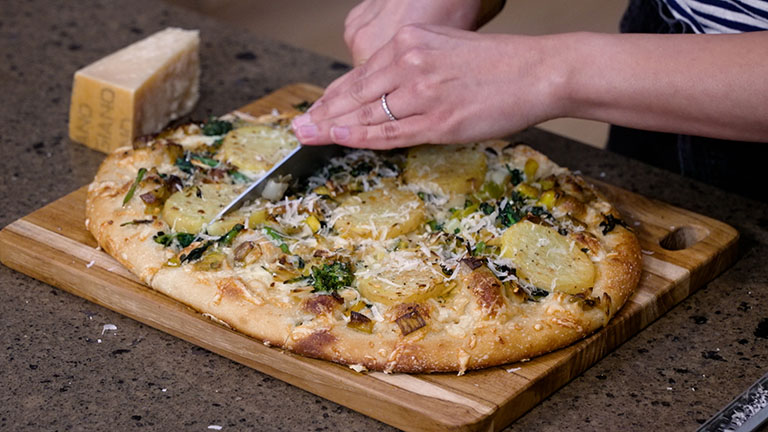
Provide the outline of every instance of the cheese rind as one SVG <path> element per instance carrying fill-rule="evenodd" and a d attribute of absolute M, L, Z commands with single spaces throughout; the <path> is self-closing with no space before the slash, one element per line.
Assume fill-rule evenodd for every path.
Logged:
<path fill-rule="evenodd" d="M 97 61 L 75 73 L 70 110 L 69 135 L 72 140 L 104 152 L 110 152 L 119 147 L 131 144 L 136 137 L 158 132 L 170 121 L 190 112 L 199 98 L 199 31 L 167 28 Z"/>

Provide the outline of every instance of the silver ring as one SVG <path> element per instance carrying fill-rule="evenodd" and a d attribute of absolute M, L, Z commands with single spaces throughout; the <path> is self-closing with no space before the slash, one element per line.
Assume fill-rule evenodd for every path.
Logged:
<path fill-rule="evenodd" d="M 393 115 L 388 106 L 386 99 L 387 94 L 382 94 L 381 99 L 380 97 L 382 107 L 384 111 L 388 117 L 390 121 L 397 121 L 398 119 Z"/>

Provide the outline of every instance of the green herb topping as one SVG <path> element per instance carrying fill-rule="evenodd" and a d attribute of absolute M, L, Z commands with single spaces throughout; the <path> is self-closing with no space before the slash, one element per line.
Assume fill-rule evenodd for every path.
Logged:
<path fill-rule="evenodd" d="M 190 254 L 182 254 L 180 257 L 180 262 L 182 263 L 194 261 L 200 259 L 205 252 L 209 247 L 213 245 L 213 241 L 208 241 L 188 253 Z"/>
<path fill-rule="evenodd" d="M 493 205 L 488 203 L 481 203 L 479 207 L 479 208 L 485 215 L 489 215 L 493 213 L 494 209 L 495 210 Z"/>
<path fill-rule="evenodd" d="M 134 181 L 132 185 L 128 191 L 123 201 L 122 205 L 125 206 L 132 198 L 134 194 L 137 187 L 142 180 L 147 171 L 146 168 L 140 168 Z"/>
<path fill-rule="evenodd" d="M 151 219 L 147 220 L 143 220 L 135 219 L 134 220 L 126 222 L 120 224 L 120 226 L 135 225 L 146 224 L 151 223 L 154 221 Z"/>
<path fill-rule="evenodd" d="M 486 250 L 486 243 L 481 241 L 477 243 L 476 244 L 472 254 L 474 256 L 482 255 Z"/>
<path fill-rule="evenodd" d="M 185 248 L 191 244 L 195 240 L 195 235 L 193 234 L 181 232 L 169 234 L 164 233 L 163 231 L 159 231 L 153 236 L 153 240 L 158 243 L 166 247 L 170 246 L 175 239 L 181 248 Z"/>
<path fill-rule="evenodd" d="M 182 157 L 178 157 L 175 161 L 175 165 L 182 171 L 188 174 L 192 174 L 194 172 L 195 168 L 186 158 Z"/>
<path fill-rule="evenodd" d="M 443 226 L 444 225 L 439 223 L 435 220 L 431 220 L 427 221 L 427 223 L 431 231 L 436 232 L 442 230 Z"/>
<path fill-rule="evenodd" d="M 234 183 L 250 183 L 251 181 L 248 177 L 238 171 L 233 169 L 234 170 L 229 170 L 228 173 L 232 179 Z"/>
<path fill-rule="evenodd" d="M 244 224 L 236 224 L 233 228 L 219 238 L 217 242 L 224 245 L 231 245 L 234 239 L 244 228 Z"/>
<path fill-rule="evenodd" d="M 289 254 L 290 250 L 289 246 L 283 241 L 284 235 L 273 229 L 269 227 L 263 227 L 264 232 L 272 239 L 280 242 L 279 247 L 283 253 Z"/>
<path fill-rule="evenodd" d="M 223 120 L 219 120 L 214 117 L 212 117 L 203 125 L 202 130 L 203 134 L 207 136 L 214 136 L 223 135 L 233 129 L 232 123 Z"/>
<path fill-rule="evenodd" d="M 509 199 L 503 208 L 499 207 L 499 212 L 497 219 L 503 226 L 508 227 L 520 221 L 525 215 L 523 208 L 525 205 L 525 197 L 521 194 L 515 191 L 511 195 Z"/>
<path fill-rule="evenodd" d="M 354 275 L 349 265 L 343 262 L 335 262 L 331 264 L 325 264 L 321 267 L 313 266 L 311 270 L 312 285 L 314 286 L 313 292 L 327 292 L 336 291 L 342 288 L 351 286 L 354 281 Z"/>
<path fill-rule="evenodd" d="M 215 167 L 219 165 L 220 161 L 200 155 L 199 154 L 191 153 L 189 156 L 190 159 L 193 159 L 201 162 L 211 167 Z"/>
<path fill-rule="evenodd" d="M 350 172 L 351 175 L 355 177 L 368 174 L 371 172 L 374 167 L 370 163 L 363 161 L 355 166 Z"/>
<path fill-rule="evenodd" d="M 508 171 L 509 171 L 511 178 L 510 177 L 510 182 L 515 186 L 519 184 L 523 181 L 523 172 L 518 169 L 511 169 L 508 164 L 506 166 Z"/>

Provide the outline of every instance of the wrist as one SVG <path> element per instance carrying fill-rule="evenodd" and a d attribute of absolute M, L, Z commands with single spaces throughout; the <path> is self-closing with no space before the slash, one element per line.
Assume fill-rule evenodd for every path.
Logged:
<path fill-rule="evenodd" d="M 523 68 L 526 76 L 523 83 L 518 81 L 523 77 L 513 75 L 515 82 L 509 84 L 513 89 L 522 84 L 527 87 L 529 99 L 533 104 L 531 108 L 536 123 L 563 117 L 573 117 L 578 105 L 577 78 L 581 73 L 581 66 L 579 48 L 586 34 L 578 33 L 538 36 L 507 36 L 512 39 L 504 42 L 513 49 L 507 55 L 509 60 L 506 67 L 512 70 Z"/>
<path fill-rule="evenodd" d="M 567 117 L 598 120 L 597 114 L 606 100 L 606 96 L 611 90 L 612 77 L 607 75 L 611 72 L 610 63 L 612 57 L 609 53 L 612 47 L 608 44 L 611 36 L 598 33 L 579 32 L 548 36 L 544 49 L 549 63 L 547 67 L 551 90 L 549 94 L 552 111 L 557 117 Z"/>
<path fill-rule="evenodd" d="M 537 43 L 542 62 L 541 73 L 541 92 L 547 120 L 557 118 L 574 116 L 579 104 L 577 100 L 578 94 L 575 90 L 578 85 L 576 78 L 580 76 L 579 47 L 586 34 L 578 33 L 572 33 L 538 37 Z"/>

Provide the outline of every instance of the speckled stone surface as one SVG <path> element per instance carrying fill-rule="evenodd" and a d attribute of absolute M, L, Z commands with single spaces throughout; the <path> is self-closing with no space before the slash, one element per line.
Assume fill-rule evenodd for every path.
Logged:
<path fill-rule="evenodd" d="M 207 430 L 211 424 L 226 430 L 392 430 L 383 424 L 8 269 L 0 265 L 0 344 L 3 372 L 0 376 L 0 430 Z M 755 330 L 768 315 L 768 206 L 726 194 L 714 188 L 537 130 L 527 130 L 518 138 L 549 154 L 556 161 L 591 176 L 727 222 L 742 232 L 741 257 L 734 266 L 510 426 L 508 430 L 692 430 L 768 370 L 768 335 Z M 94 1 L 68 2 L 66 7 L 43 1 L 16 2 L 4 0 L 0 2 L 0 196 L 0 227 L 90 182 L 103 155 L 68 141 L 66 131 L 70 86 L 74 71 L 100 57 L 169 25 L 202 30 L 203 95 L 192 117 L 199 119 L 236 108 L 284 85 L 301 80 L 324 86 L 345 70 L 345 66 L 313 54 L 245 34 L 195 14 L 151 1 Z M 114 324 L 118 330 L 102 332 L 105 324 Z"/>

